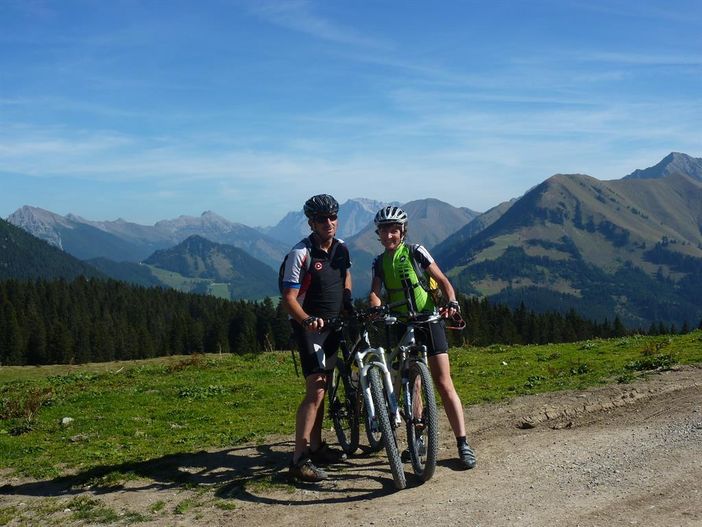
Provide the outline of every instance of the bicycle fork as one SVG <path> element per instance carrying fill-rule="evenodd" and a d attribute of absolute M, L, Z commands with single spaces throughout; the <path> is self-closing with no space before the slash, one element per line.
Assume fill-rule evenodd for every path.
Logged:
<path fill-rule="evenodd" d="M 390 372 L 386 364 L 384 348 L 371 348 L 358 353 L 357 359 L 359 363 L 360 371 L 360 384 L 369 418 L 375 427 L 376 423 L 376 411 L 371 394 L 371 390 L 368 380 L 368 372 L 371 367 L 376 367 L 381 371 L 384 388 L 388 396 L 388 401 L 390 406 L 389 411 L 390 416 L 395 428 L 401 426 L 402 420 Z M 370 360 L 366 363 L 363 358 L 370 355 Z"/>

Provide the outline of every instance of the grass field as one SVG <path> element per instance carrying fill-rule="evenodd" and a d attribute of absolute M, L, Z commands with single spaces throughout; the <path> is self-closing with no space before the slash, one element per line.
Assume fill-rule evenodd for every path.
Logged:
<path fill-rule="evenodd" d="M 263 442 L 269 434 L 293 434 L 295 410 L 303 393 L 303 380 L 296 377 L 289 351 L 251 356 L 216 355 L 166 358 L 119 363 L 34 367 L 0 367 L 0 471 L 38 478 L 48 478 L 90 469 L 144 461 L 166 455 L 226 447 L 248 442 Z M 623 338 L 541 346 L 496 346 L 450 350 L 454 381 L 465 405 L 504 399 L 522 394 L 573 389 L 614 382 L 627 382 L 646 372 L 679 364 L 702 363 L 702 330 L 685 335 L 652 337 L 632 336 Z"/>

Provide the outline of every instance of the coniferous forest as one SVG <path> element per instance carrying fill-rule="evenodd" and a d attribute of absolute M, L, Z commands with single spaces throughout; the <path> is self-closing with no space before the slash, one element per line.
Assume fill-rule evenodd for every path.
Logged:
<path fill-rule="evenodd" d="M 201 353 L 232 353 L 241 354 L 290 349 L 290 328 L 284 311 L 269 298 L 260 302 L 223 300 L 214 297 L 158 288 L 146 288 L 115 281 L 80 277 L 74 280 L 36 281 L 12 280 L 0 281 L 0 365 L 28 365 L 97 362 L 139 359 L 161 356 Z M 586 320 L 573 311 L 563 314 L 553 312 L 537 314 L 521 305 L 514 311 L 503 305 L 494 305 L 485 300 L 463 297 L 461 301 L 466 327 L 463 331 L 448 331 L 451 345 L 523 344 L 572 341 L 598 337 L 622 336 L 628 332 L 619 320 L 596 322 Z M 655 334 L 675 332 L 676 328 L 653 324 L 646 332 Z"/>
<path fill-rule="evenodd" d="M 0 364 L 28 364 L 77 363 L 140 359 L 159 356 L 201 353 L 253 353 L 287 347 L 289 328 L 286 316 L 269 300 L 257 303 L 245 301 L 234 302 L 203 295 L 181 293 L 174 290 L 133 286 L 122 282 L 79 278 L 73 281 L 0 281 Z"/>

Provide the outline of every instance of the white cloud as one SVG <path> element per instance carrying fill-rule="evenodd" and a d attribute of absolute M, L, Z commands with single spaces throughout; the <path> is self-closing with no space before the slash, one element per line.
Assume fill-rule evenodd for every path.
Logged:
<path fill-rule="evenodd" d="M 311 2 L 299 0 L 282 2 L 278 1 L 256 1 L 251 8 L 251 12 L 270 23 L 312 36 L 321 40 L 366 48 L 390 48 L 388 40 L 368 36 L 350 27 L 344 26 L 323 17 L 314 11 Z"/>

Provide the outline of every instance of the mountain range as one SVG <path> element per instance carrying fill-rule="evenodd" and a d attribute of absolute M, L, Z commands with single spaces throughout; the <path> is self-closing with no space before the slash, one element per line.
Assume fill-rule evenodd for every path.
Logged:
<path fill-rule="evenodd" d="M 162 220 L 151 226 L 136 224 L 120 219 L 113 221 L 91 221 L 72 214 L 63 216 L 35 207 L 23 206 L 8 217 L 9 222 L 81 259 L 104 258 L 116 261 L 139 262 L 151 255 L 155 250 L 171 248 L 192 235 L 200 235 L 214 242 L 231 245 L 242 249 L 270 266 L 277 266 L 289 248 L 288 244 L 270 237 L 251 227 L 238 223 L 233 223 L 210 211 L 203 212 L 199 217 L 181 216 L 172 220 Z"/>
<path fill-rule="evenodd" d="M 408 242 L 421 243 L 431 251 L 437 243 L 453 233 L 474 221 L 481 214 L 466 208 L 458 208 L 436 199 L 424 199 L 409 202 L 401 206 L 408 213 Z M 371 220 L 361 231 L 346 240 L 352 257 L 352 277 L 355 291 L 364 297 L 370 289 L 372 260 L 383 251 L 375 232 L 375 226 Z"/>
<path fill-rule="evenodd" d="M 555 309 L 562 311 L 572 308 L 593 319 L 618 317 L 627 325 L 641 327 L 653 321 L 696 322 L 702 318 L 702 309 L 698 301 L 702 284 L 702 160 L 674 152 L 654 167 L 637 171 L 620 180 L 603 181 L 584 175 L 554 175 L 517 200 L 491 224 L 470 236 L 459 230 L 435 248 L 434 255 L 446 268 L 455 285 L 461 290 L 513 305 L 523 302 L 530 308 L 538 310 Z"/>
<path fill-rule="evenodd" d="M 377 211 L 388 204 L 379 201 L 363 198 L 355 198 L 346 201 L 340 205 L 339 214 L 340 219 L 337 236 L 343 239 L 353 236 L 371 223 Z M 262 232 L 271 237 L 284 242 L 290 247 L 309 234 L 310 230 L 307 219 L 302 210 L 288 212 L 275 226 L 266 228 L 258 228 Z"/>
<path fill-rule="evenodd" d="M 192 235 L 199 235 L 214 242 L 236 246 L 275 269 L 283 257 L 292 246 L 309 233 L 309 226 L 302 210 L 290 212 L 274 226 L 254 228 L 238 223 L 231 222 L 211 211 L 205 211 L 198 217 L 184 215 L 174 219 L 157 221 L 154 225 L 143 225 L 120 219 L 112 221 L 98 221 L 88 220 L 73 214 L 62 216 L 37 207 L 23 206 L 8 217 L 7 221 L 83 260 L 101 258 L 121 262 L 140 262 L 157 250 L 173 247 Z M 338 236 L 342 238 L 353 236 L 371 222 L 375 214 L 384 204 L 375 200 L 356 198 L 341 204 L 339 213 L 343 220 L 340 224 Z"/>
<path fill-rule="evenodd" d="M 595 320 L 618 318 L 634 328 L 654 322 L 696 323 L 702 316 L 698 298 L 702 290 L 702 159 L 674 152 L 654 166 L 636 170 L 619 180 L 604 181 L 582 174 L 555 174 L 517 198 L 512 198 L 482 214 L 433 199 L 424 199 L 403 204 L 409 215 L 409 240 L 424 244 L 460 291 L 516 306 L 522 303 L 534 311 L 574 309 Z M 206 281 L 185 286 L 199 291 L 218 283 L 233 283 L 237 268 L 245 269 L 250 285 L 261 280 L 275 283 L 274 272 L 288 248 L 309 231 L 303 212 L 291 212 L 273 227 L 256 229 L 231 222 L 209 211 L 198 217 L 183 216 L 147 227 L 121 220 L 109 222 L 88 221 L 73 215 L 63 216 L 31 207 L 22 207 L 7 219 L 83 260 L 87 259 L 104 274 L 150 285 L 155 281 L 172 286 L 163 274 L 172 272 L 184 279 Z M 352 274 L 356 296 L 363 297 L 369 286 L 371 261 L 381 250 L 371 218 L 382 203 L 359 198 L 341 204 L 339 234 L 349 245 L 353 262 Z M 267 271 L 256 277 L 252 274 L 257 265 Z M 242 254 L 257 258 L 258 264 L 246 260 Z M 234 286 L 228 294 L 245 294 Z M 236 247 L 244 254 L 234 253 L 225 247 Z M 121 266 L 115 260 L 132 261 Z M 266 288 L 256 286 L 257 295 Z M 221 264 L 224 257 L 232 266 Z"/>

